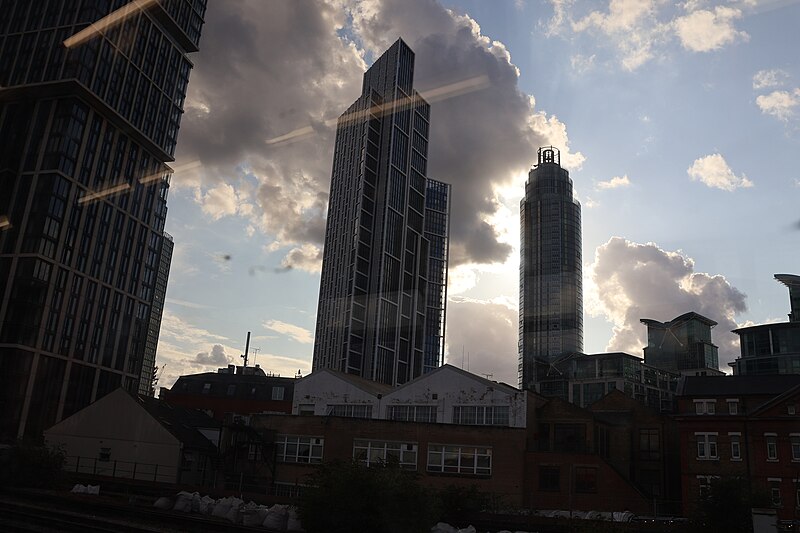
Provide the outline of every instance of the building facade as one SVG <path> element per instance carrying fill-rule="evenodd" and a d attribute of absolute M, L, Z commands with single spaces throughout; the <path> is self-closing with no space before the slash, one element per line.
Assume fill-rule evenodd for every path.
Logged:
<path fill-rule="evenodd" d="M 221 422 L 227 414 L 244 420 L 253 413 L 291 413 L 294 386 L 298 379 L 271 375 L 267 375 L 259 366 L 247 367 L 230 365 L 226 368 L 221 368 L 216 372 L 207 372 L 182 376 L 178 378 L 171 388 L 161 388 L 159 399 L 171 405 L 202 410 Z"/>
<path fill-rule="evenodd" d="M 187 54 L 197 51 L 206 0 L 172 0 L 131 5 L 125 0 L 37 2 L 3 0 L 0 9 L 0 185 L 0 440 L 34 435 L 120 386 L 132 392 L 140 390 L 142 366 L 152 372 L 157 327 L 159 274 L 169 250 L 163 233 L 170 172 L 191 65 Z"/>
<path fill-rule="evenodd" d="M 430 106 L 413 88 L 414 54 L 402 40 L 396 41 L 364 75 L 362 94 L 338 120 L 322 269 L 313 361 L 313 369 L 330 368 L 390 385 L 402 384 L 442 364 L 443 358 L 448 249 L 450 186 L 426 177 Z"/>
<path fill-rule="evenodd" d="M 560 152 L 554 147 L 543 147 L 538 150 L 538 164 L 530 171 L 525 190 L 525 196 L 520 204 L 521 215 L 519 333 L 519 388 L 533 389 L 537 380 L 535 360 L 539 359 L 548 363 L 566 354 L 583 351 L 582 267 L 581 214 L 579 202 L 574 198 L 572 181 L 567 170 L 560 166 Z"/>
<path fill-rule="evenodd" d="M 329 369 L 322 369 L 296 381 L 292 413 L 299 415 L 333 416 L 451 424 L 514 427 L 525 427 L 527 418 L 527 392 L 465 371 L 448 364 L 438 368 L 398 387 L 393 387 Z"/>
<path fill-rule="evenodd" d="M 685 375 L 724 375 L 719 369 L 718 354 L 718 347 L 712 343 L 711 330 L 718 323 L 695 312 L 688 312 L 666 323 L 651 319 L 641 319 L 640 321 L 647 326 L 648 345 L 644 348 L 644 362 L 651 366 Z"/>
<path fill-rule="evenodd" d="M 766 500 L 775 510 L 779 520 L 797 520 L 800 515 L 800 385 L 800 375 L 745 376 L 736 375 L 720 377 L 687 376 L 679 389 L 678 412 L 675 418 L 678 427 L 682 483 L 684 516 L 691 516 L 697 503 L 716 479 L 736 479 L 745 484 L 749 492 Z"/>
<path fill-rule="evenodd" d="M 776 274 L 775 279 L 789 288 L 791 309 L 788 322 L 781 322 L 752 326 L 733 330 L 740 338 L 740 357 L 729 363 L 736 375 L 800 374 L 800 275 Z"/>
<path fill-rule="evenodd" d="M 537 360 L 537 392 L 547 397 L 556 397 L 582 407 L 588 407 L 613 391 L 621 391 L 625 395 L 658 412 L 671 412 L 674 407 L 674 396 L 680 377 L 679 373 L 654 367 L 643 362 L 641 358 L 620 352 L 597 354 L 569 354 L 549 364 Z"/>

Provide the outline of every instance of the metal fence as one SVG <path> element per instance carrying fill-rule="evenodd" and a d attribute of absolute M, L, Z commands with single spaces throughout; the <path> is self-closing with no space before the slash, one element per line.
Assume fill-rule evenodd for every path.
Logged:
<path fill-rule="evenodd" d="M 94 457 L 66 456 L 63 470 L 68 472 L 127 479 L 166 483 L 174 483 L 178 481 L 178 468 L 174 466 L 116 460 L 104 460 Z"/>

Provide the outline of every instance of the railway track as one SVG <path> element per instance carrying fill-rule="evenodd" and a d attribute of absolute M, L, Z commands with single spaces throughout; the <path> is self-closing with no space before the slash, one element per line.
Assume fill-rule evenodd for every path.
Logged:
<path fill-rule="evenodd" d="M 2 492 L 0 496 L 0 531 L 4 532 L 111 532 L 115 533 L 146 532 L 172 533 L 185 532 L 258 532 L 271 533 L 265 528 L 236 525 L 224 520 L 177 512 L 157 510 L 147 506 L 123 504 L 67 494 L 57 494 L 42 492 Z"/>

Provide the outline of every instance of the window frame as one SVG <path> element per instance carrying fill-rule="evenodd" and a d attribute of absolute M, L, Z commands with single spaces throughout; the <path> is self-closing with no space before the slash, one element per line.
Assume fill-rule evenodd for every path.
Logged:
<path fill-rule="evenodd" d="M 697 455 L 697 460 L 719 460 L 719 455 L 718 444 L 717 440 L 718 434 L 717 432 L 695 432 L 696 447 Z M 712 444 L 713 446 L 713 455 L 712 452 Z M 701 451 L 701 444 L 702 446 L 702 454 Z"/>
<path fill-rule="evenodd" d="M 276 448 L 276 461 L 284 463 L 303 464 L 317 464 L 322 463 L 324 452 L 324 437 L 320 436 L 280 434 L 276 436 L 275 442 Z M 308 446 L 308 454 L 300 455 L 301 446 Z M 294 446 L 294 453 L 288 453 L 290 446 Z M 318 454 L 313 453 L 318 450 Z"/>
<path fill-rule="evenodd" d="M 353 460 L 367 467 L 374 467 L 392 464 L 388 457 L 390 451 L 397 453 L 397 463 L 402 469 L 415 471 L 418 469 L 419 451 L 419 446 L 417 442 L 403 441 L 394 441 L 377 439 L 359 438 L 353 439 Z M 373 457 L 373 449 L 378 456 L 382 450 L 382 457 Z M 360 457 L 357 453 L 361 451 L 365 452 L 365 457 Z M 413 454 L 413 460 L 410 459 Z"/>
<path fill-rule="evenodd" d="M 492 446 L 429 443 L 427 449 L 427 463 L 426 468 L 427 472 L 456 475 L 464 475 L 478 477 L 492 477 Z M 472 455 L 472 466 L 463 463 L 463 459 Z M 479 466 L 479 459 L 488 460 L 488 466 Z M 456 464 L 447 464 L 454 459 L 456 460 Z M 438 460 L 433 459 L 438 456 Z"/>

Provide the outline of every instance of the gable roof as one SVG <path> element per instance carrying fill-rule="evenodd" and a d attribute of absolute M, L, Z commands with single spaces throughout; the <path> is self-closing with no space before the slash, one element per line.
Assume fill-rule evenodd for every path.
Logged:
<path fill-rule="evenodd" d="M 412 385 L 429 378 L 432 376 L 441 372 L 454 372 L 474 381 L 482 384 L 487 387 L 498 388 L 510 394 L 521 392 L 520 390 L 507 384 L 500 382 L 490 380 L 479 375 L 473 374 L 464 370 L 449 364 L 445 364 L 427 373 L 421 375 L 399 386 L 395 390 L 399 390 Z"/>
<path fill-rule="evenodd" d="M 200 410 L 171 405 L 164 401 L 155 398 L 138 395 L 134 397 L 137 402 L 149 415 L 155 419 L 168 431 L 187 447 L 215 452 L 216 448 L 199 430 L 200 428 L 207 429 L 219 429 L 221 424 Z"/>
<path fill-rule="evenodd" d="M 355 375 L 328 368 L 321 368 L 296 381 L 301 382 L 314 378 L 318 378 L 320 374 L 327 373 L 358 388 L 367 393 L 375 396 L 379 395 L 387 394 L 395 388 L 386 384 L 365 379 Z"/>
<path fill-rule="evenodd" d="M 754 410 L 753 414 L 760 414 L 784 401 L 788 400 L 794 396 L 800 396 L 800 383 L 769 400 Z"/>

